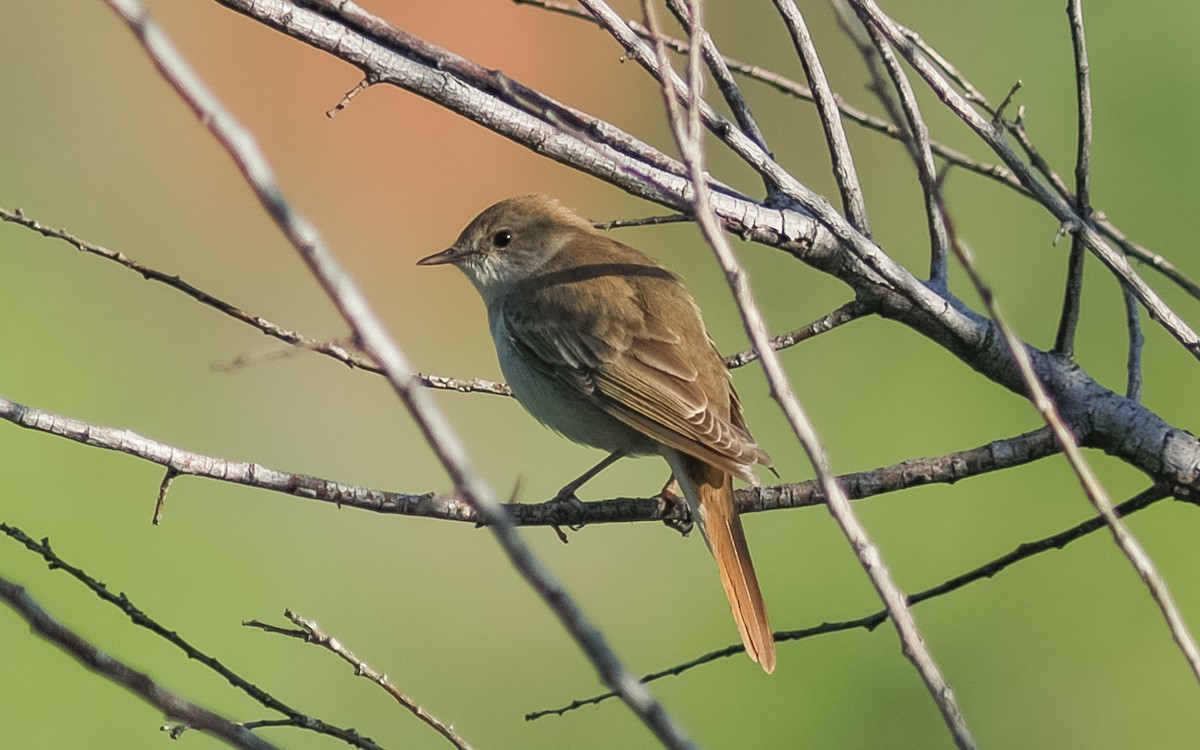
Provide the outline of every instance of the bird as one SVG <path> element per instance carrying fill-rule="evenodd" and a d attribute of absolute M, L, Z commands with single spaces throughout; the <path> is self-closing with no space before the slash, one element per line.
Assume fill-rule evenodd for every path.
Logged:
<path fill-rule="evenodd" d="M 463 272 L 483 299 L 500 368 L 518 402 L 538 421 L 573 441 L 620 455 L 660 455 L 665 459 L 718 566 L 723 587 L 748 655 L 770 675 L 777 665 L 774 639 L 743 528 L 734 504 L 732 476 L 758 486 L 754 464 L 771 465 L 769 454 L 752 438 L 729 373 L 702 320 L 700 309 L 677 275 L 646 254 L 595 229 L 587 219 L 546 194 L 511 197 L 489 207 L 472 220 L 449 248 L 417 261 L 424 266 L 451 264 Z"/>

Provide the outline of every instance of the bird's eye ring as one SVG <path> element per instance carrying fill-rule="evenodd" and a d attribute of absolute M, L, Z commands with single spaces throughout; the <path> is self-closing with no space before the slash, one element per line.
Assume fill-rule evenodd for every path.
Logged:
<path fill-rule="evenodd" d="M 495 233 L 492 238 L 492 244 L 498 248 L 504 248 L 510 244 L 514 236 L 512 230 L 504 229 Z"/>

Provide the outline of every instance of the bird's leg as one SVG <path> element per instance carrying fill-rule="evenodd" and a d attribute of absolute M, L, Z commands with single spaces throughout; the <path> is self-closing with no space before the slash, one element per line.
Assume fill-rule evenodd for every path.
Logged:
<path fill-rule="evenodd" d="M 554 497 L 555 501 L 578 501 L 576 494 L 577 490 L 605 469 L 626 455 L 625 451 L 614 451 L 594 466 L 561 488 Z"/>
<path fill-rule="evenodd" d="M 678 483 L 672 474 L 657 496 L 660 502 L 660 511 L 664 525 L 678 532 L 684 536 L 688 536 L 692 530 L 694 525 L 690 509 L 686 501 L 681 495 Z"/>
<path fill-rule="evenodd" d="M 601 461 L 578 477 L 562 487 L 546 505 L 553 506 L 551 516 L 561 514 L 565 517 L 577 517 L 582 514 L 583 508 L 582 504 L 576 495 L 576 491 L 586 483 L 615 462 L 626 455 L 623 451 L 616 451 L 607 456 Z M 551 524 L 562 543 L 567 543 L 567 537 L 560 527 L 564 524 Z M 574 531 L 581 529 L 583 524 L 568 524 L 567 527 Z"/>

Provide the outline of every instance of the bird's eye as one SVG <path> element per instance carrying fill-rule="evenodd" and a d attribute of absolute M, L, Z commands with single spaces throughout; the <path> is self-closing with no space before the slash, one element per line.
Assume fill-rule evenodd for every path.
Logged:
<path fill-rule="evenodd" d="M 510 244 L 514 236 L 511 230 L 504 229 L 495 233 L 492 238 L 492 244 L 498 248 L 504 248 Z"/>

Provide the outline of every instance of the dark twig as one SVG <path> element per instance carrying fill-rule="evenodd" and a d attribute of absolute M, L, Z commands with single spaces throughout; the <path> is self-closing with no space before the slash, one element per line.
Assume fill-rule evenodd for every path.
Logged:
<path fill-rule="evenodd" d="M 310 643 L 314 643 L 333 653 L 354 667 L 354 673 L 371 681 L 383 689 L 399 704 L 443 737 L 459 750 L 471 750 L 471 746 L 451 727 L 440 720 L 397 688 L 386 675 L 379 672 L 358 657 L 336 638 L 326 634 L 315 620 L 308 619 L 289 609 L 285 611 L 285 617 L 298 627 L 298 632 L 273 627 L 256 621 L 251 621 L 244 624 L 279 634 L 290 635 Z"/>
<path fill-rule="evenodd" d="M 865 236 L 870 237 L 871 233 L 864 197 L 853 158 L 833 94 L 808 28 L 802 14 L 793 0 L 773 0 L 787 27 L 813 93 L 815 103 L 831 157 L 835 176 L 846 216 L 852 226 Z"/>
<path fill-rule="evenodd" d="M 112 261 L 148 280 L 164 284 L 199 302 L 284 343 L 328 356 L 350 367 L 381 374 L 381 369 L 373 362 L 348 350 L 336 342 L 321 341 L 282 327 L 263 317 L 245 311 L 183 280 L 177 275 L 167 273 L 146 265 L 120 252 L 83 240 L 64 230 L 51 228 L 17 210 L 10 210 L 0 207 L 0 220 L 23 226 L 46 237 L 63 241 L 80 251 Z M 479 379 L 463 379 L 432 375 L 418 375 L 422 385 L 428 388 L 505 395 L 512 395 L 506 384 Z"/>
<path fill-rule="evenodd" d="M 1200 300 L 1200 285 L 1191 279 L 1169 260 L 1132 240 L 1118 228 L 1100 210 L 1093 213 L 1093 222 L 1101 232 L 1119 246 L 1127 254 L 1149 265 L 1182 288 L 1194 298 Z"/>
<path fill-rule="evenodd" d="M 134 669 L 118 659 L 102 651 L 89 641 L 50 615 L 19 585 L 0 577 L 0 598 L 28 623 L 34 632 L 61 648 L 89 669 L 122 686 L 171 718 L 220 739 L 230 746 L 250 750 L 276 750 L 277 746 L 260 738 L 248 729 L 196 704 L 165 688 L 148 675 Z"/>
<path fill-rule="evenodd" d="M 1122 285 L 1122 296 L 1125 307 L 1128 336 L 1128 345 L 1126 366 L 1127 372 L 1126 397 L 1134 401 L 1141 402 L 1143 380 L 1142 353 L 1144 341 L 1140 318 L 1140 307 L 1132 291 L 1126 287 Z"/>
<path fill-rule="evenodd" d="M 161 481 L 152 517 L 152 525 L 156 526 L 161 525 L 162 518 L 165 507 L 166 496 L 174 479 L 178 476 L 178 472 L 169 467 Z"/>
<path fill-rule="evenodd" d="M 666 215 L 631 219 L 618 219 L 605 222 L 594 222 L 593 226 L 598 230 L 605 231 L 620 228 L 661 225 L 671 223 L 691 222 L 692 216 L 680 213 Z"/>
<path fill-rule="evenodd" d="M 1068 0 L 1067 8 L 1075 61 L 1078 126 L 1074 205 L 1076 213 L 1086 222 L 1091 222 L 1091 155 L 1093 132 L 1090 75 L 1080 0 Z M 1079 316 L 1086 248 L 1081 234 L 1076 233 L 1072 238 L 1064 297 L 1054 352 L 1070 359 L 1074 359 L 1074 345 Z"/>
<path fill-rule="evenodd" d="M 1036 540 L 1020 544 L 1008 553 L 935 586 L 913 594 L 907 599 L 911 606 L 951 593 L 979 580 L 989 579 L 1015 564 L 1051 550 L 1062 550 L 1069 544 L 1106 527 L 1102 516 L 1095 516 L 1061 532 Z M 880 610 L 869 615 L 845 621 L 827 622 L 807 628 L 779 632 L 775 633 L 777 641 L 799 641 L 819 635 L 858 629 L 872 631 L 888 619 L 887 610 Z M 667 677 L 676 676 L 703 665 L 744 652 L 744 646 L 737 644 L 713 651 L 691 660 L 644 676 L 642 680 L 648 683 Z M 1157 486 L 1152 487 L 1114 507 L 1114 512 L 1123 517 L 1141 510 L 1169 496 L 1169 491 Z M 556 709 L 544 709 L 526 714 L 526 721 L 550 715 L 560 715 L 585 706 L 598 704 L 617 696 L 609 692 L 576 701 Z"/>
<path fill-rule="evenodd" d="M 231 670 L 214 657 L 198 649 L 173 630 L 164 626 L 128 599 L 124 593 L 114 595 L 105 584 L 94 578 L 85 571 L 67 562 L 51 549 L 48 539 L 36 541 L 17 528 L 0 522 L 0 531 L 44 559 L 52 569 L 63 571 L 84 585 L 103 601 L 113 605 L 123 612 L 133 624 L 146 629 L 180 649 L 186 656 L 210 669 L 264 707 L 282 714 L 286 717 L 286 725 L 302 728 L 333 737 L 361 750 L 382 750 L 378 745 L 352 728 L 341 728 L 305 714 L 284 703 Z"/>
<path fill-rule="evenodd" d="M 1086 247 L 1079 235 L 1077 234 L 1072 237 L 1071 247 L 1067 264 L 1068 268 L 1060 317 L 1053 352 L 1069 359 L 1074 359 L 1074 345 L 1079 316 L 1083 282 L 1084 263 L 1086 255 Z"/>
<path fill-rule="evenodd" d="M 770 347 L 777 351 L 788 348 L 864 316 L 873 313 L 871 305 L 857 300 L 853 300 L 802 327 L 770 339 Z M 752 348 L 727 356 L 724 360 L 727 367 L 734 369 L 750 364 L 758 359 L 756 351 Z"/>
<path fill-rule="evenodd" d="M 627 669 L 568 592 L 532 552 L 469 459 L 465 448 L 424 389 L 416 386 L 414 371 L 402 350 L 396 345 L 353 281 L 341 267 L 315 229 L 285 198 L 268 162 L 248 132 L 207 89 L 137 0 L 106 0 L 137 37 L 158 70 L 232 158 L 262 206 L 307 265 L 358 340 L 377 363 L 452 480 L 460 496 L 489 523 L 490 529 L 511 563 L 560 620 L 610 688 L 620 693 L 629 707 L 666 747 L 678 748 L 693 746 L 664 708 Z"/>

